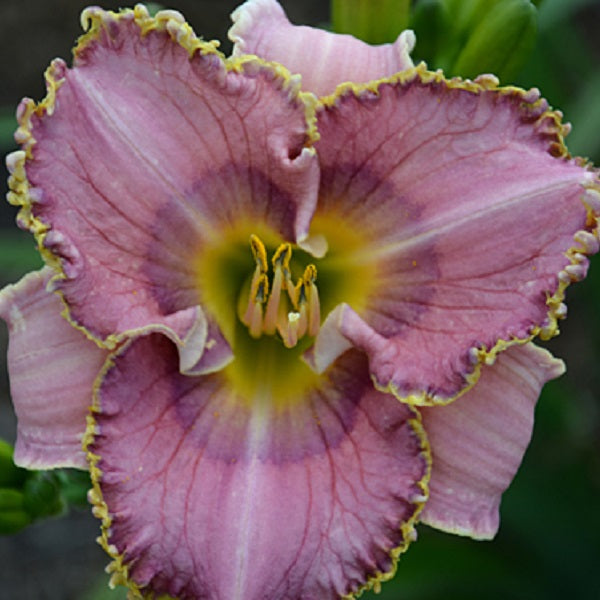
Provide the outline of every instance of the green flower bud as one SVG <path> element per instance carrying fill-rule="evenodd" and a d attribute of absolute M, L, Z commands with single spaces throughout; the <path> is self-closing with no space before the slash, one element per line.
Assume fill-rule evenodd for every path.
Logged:
<path fill-rule="evenodd" d="M 436 58 L 445 45 L 450 29 L 450 16 L 444 0 L 419 0 L 415 6 L 410 26 L 416 33 L 416 46 L 412 56 L 415 62 L 422 60 L 426 61 L 430 67 L 434 68 L 438 66 Z"/>
<path fill-rule="evenodd" d="M 474 77 L 482 73 L 493 73 L 503 80 L 508 80 L 515 75 L 529 55 L 534 46 L 537 29 L 537 14 L 535 6 L 528 0 L 506 0 L 497 3 L 479 22 L 471 33 L 464 46 L 450 69 L 450 74 L 465 77 Z"/>
<path fill-rule="evenodd" d="M 51 516 L 61 514 L 65 509 L 65 504 L 62 498 L 60 488 L 55 477 L 44 472 L 37 472 L 25 483 L 24 490 L 24 507 L 33 518 L 38 518 Z"/>
<path fill-rule="evenodd" d="M 0 490 L 0 534 L 7 535 L 15 533 L 22 529 L 31 523 L 32 519 L 24 505 L 24 494 L 18 490 L 2 488 Z"/>
<path fill-rule="evenodd" d="M 348 33 L 371 44 L 380 44 L 394 41 L 401 32 L 408 27 L 410 11 L 410 0 L 331 0 L 332 30 L 338 33 Z"/>
<path fill-rule="evenodd" d="M 497 6 L 506 2 L 506 0 L 441 0 L 451 18 L 451 24 L 453 29 L 459 37 L 473 31 L 482 20 Z"/>

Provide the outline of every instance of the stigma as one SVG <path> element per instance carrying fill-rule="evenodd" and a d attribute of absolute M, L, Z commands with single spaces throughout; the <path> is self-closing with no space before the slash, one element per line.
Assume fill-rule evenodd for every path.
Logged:
<path fill-rule="evenodd" d="M 250 237 L 250 246 L 255 263 L 255 267 L 247 299 L 242 299 L 238 307 L 239 318 L 248 328 L 250 335 L 255 338 L 278 333 L 286 347 L 293 348 L 305 335 L 316 336 L 320 326 L 320 307 L 319 296 L 316 284 L 317 270 L 314 264 L 307 265 L 301 277 L 294 284 L 290 268 L 290 262 L 292 255 L 292 246 L 288 243 L 282 243 L 272 256 L 272 277 L 269 279 L 269 267 L 264 243 L 253 233 Z"/>

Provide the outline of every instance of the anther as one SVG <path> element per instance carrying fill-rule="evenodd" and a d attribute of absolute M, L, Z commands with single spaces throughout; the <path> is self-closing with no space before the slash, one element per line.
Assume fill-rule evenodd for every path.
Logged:
<path fill-rule="evenodd" d="M 258 278 L 256 283 L 255 288 L 252 293 L 253 301 L 261 304 L 265 302 L 268 296 L 269 292 L 269 284 L 268 280 L 267 275 L 263 273 Z"/>
<path fill-rule="evenodd" d="M 275 270 L 278 266 L 284 269 L 289 269 L 289 264 L 291 257 L 292 253 L 292 249 L 290 243 L 282 243 L 277 249 L 273 256 L 272 261 L 273 267 Z"/>
<path fill-rule="evenodd" d="M 267 254 L 264 244 L 254 233 L 250 238 L 251 249 L 256 265 L 250 286 L 250 291 L 245 310 L 240 316 L 242 322 L 248 326 L 251 335 L 258 338 L 264 333 L 271 335 L 278 331 L 287 347 L 293 347 L 307 332 L 312 336 L 317 335 L 320 324 L 320 316 L 319 295 L 316 287 L 317 269 L 312 263 L 308 265 L 296 285 L 293 284 L 290 271 L 290 263 L 293 249 L 289 243 L 284 243 L 279 246 L 272 257 L 273 277 L 271 286 L 269 287 Z M 281 295 L 286 290 L 288 295 Z"/>
<path fill-rule="evenodd" d="M 303 276 L 303 279 L 306 284 L 314 284 L 317 278 L 317 270 L 314 264 L 309 264 L 305 269 Z"/>
<path fill-rule="evenodd" d="M 266 251 L 264 244 L 262 242 L 256 235 L 252 234 L 250 237 L 250 244 L 253 256 L 255 260 L 257 267 L 261 273 L 265 273 L 268 271 L 268 267 Z"/>

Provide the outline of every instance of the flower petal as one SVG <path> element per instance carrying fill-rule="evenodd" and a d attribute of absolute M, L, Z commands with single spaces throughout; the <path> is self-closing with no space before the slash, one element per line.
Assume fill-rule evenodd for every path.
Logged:
<path fill-rule="evenodd" d="M 8 286 L 0 292 L 0 317 L 7 322 L 9 330 L 8 367 L 10 375 L 11 394 L 18 422 L 14 459 L 19 466 L 34 469 L 45 469 L 57 467 L 87 468 L 87 464 L 81 444 L 86 425 L 86 417 L 92 402 L 92 385 L 102 366 L 107 354 L 67 322 L 60 314 L 63 307 L 59 298 L 45 289 L 52 274 L 51 269 L 45 268 L 40 271 L 28 274 L 17 284 Z"/>
<path fill-rule="evenodd" d="M 521 346 L 514 346 L 501 355 L 493 366 L 484 368 L 479 382 L 465 395 L 446 407 L 423 407 L 421 413 L 431 446 L 433 460 L 429 499 L 421 516 L 423 522 L 442 530 L 481 539 L 491 539 L 497 531 L 499 523 L 499 508 L 501 496 L 514 477 L 532 434 L 535 404 L 545 382 L 561 375 L 565 371 L 563 362 L 554 358 L 547 351 L 528 343 Z"/>
<path fill-rule="evenodd" d="M 413 66 L 410 55 L 415 43 L 414 33 L 409 30 L 402 32 L 395 43 L 378 46 L 371 46 L 349 35 L 333 34 L 320 29 L 304 26 L 293 26 L 288 20 L 281 6 L 274 0 L 248 0 L 231 14 L 234 23 L 228 35 L 234 43 L 233 55 L 254 54 L 264 59 L 283 63 L 292 73 L 301 73 L 303 88 L 321 96 L 333 93 L 338 84 L 349 81 L 360 83 L 388 76 Z"/>
<path fill-rule="evenodd" d="M 116 581 L 127 579 L 131 588 L 185 598 L 204 597 L 251 600 L 295 598 L 336 598 L 387 578 L 399 555 L 414 535 L 412 524 L 425 499 L 429 452 L 415 410 L 372 388 L 364 356 L 348 352 L 329 370 L 320 387 L 303 395 L 291 388 L 289 401 L 273 407 L 267 397 L 245 398 L 235 394 L 224 371 L 197 379 L 179 375 L 176 348 L 162 335 L 152 335 L 134 340 L 115 360 L 100 386 L 94 431 L 98 432 L 90 443 L 96 513 L 103 517 L 104 545 L 115 559 Z"/>
<path fill-rule="evenodd" d="M 510 344 L 539 334 L 546 338 L 556 333 L 556 320 L 564 315 L 563 295 L 568 283 L 585 277 L 588 255 L 598 251 L 598 203 L 600 184 L 596 172 L 567 156 L 561 137 L 568 130 L 535 91 L 525 92 L 513 88 L 497 89 L 495 79 L 483 76 L 477 82 L 445 81 L 442 76 L 420 67 L 374 87 L 348 87 L 318 112 L 318 126 L 321 136 L 317 146 L 322 167 L 321 190 L 315 221 L 337 222 L 366 240 L 346 261 L 371 266 L 372 279 L 367 306 L 354 308 L 364 322 L 360 328 L 347 306 L 333 315 L 342 335 L 369 353 L 371 368 L 379 387 L 413 403 L 445 402 L 476 380 L 478 365 Z"/>
<path fill-rule="evenodd" d="M 291 241 L 305 237 L 316 200 L 318 165 L 313 151 L 305 147 L 312 135 L 310 128 L 311 101 L 300 98 L 298 78 L 254 58 L 225 61 L 214 44 L 199 41 L 179 13 L 165 10 L 152 19 L 140 4 L 134 10 L 115 14 L 94 7 L 83 12 L 82 21 L 92 25 L 75 50 L 74 68 L 68 70 L 61 60 L 54 61 L 47 73 L 48 96 L 39 106 L 25 99 L 19 109 L 20 128 L 16 135 L 26 153 L 16 152 L 9 161 L 11 169 L 11 202 L 23 205 L 19 221 L 36 233 L 50 261 L 58 259 L 64 276 L 55 284 L 65 296 L 72 317 L 98 338 L 160 322 L 162 316 L 202 302 L 194 265 L 204 246 L 241 222 L 250 229 L 256 222 Z"/>

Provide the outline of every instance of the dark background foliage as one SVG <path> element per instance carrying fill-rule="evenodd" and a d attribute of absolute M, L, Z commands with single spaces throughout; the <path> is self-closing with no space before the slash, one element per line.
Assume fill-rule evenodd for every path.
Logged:
<path fill-rule="evenodd" d="M 568 292 L 569 318 L 562 326 L 562 335 L 548 344 L 552 352 L 566 359 L 569 373 L 546 387 L 539 403 L 533 440 L 515 481 L 503 498 L 501 531 L 493 542 L 478 542 L 447 535 L 420 525 L 419 540 L 400 561 L 396 580 L 383 586 L 381 600 L 422 600 L 587 599 L 600 598 L 597 570 L 600 559 L 600 366 L 600 264 L 596 264 L 587 280 Z M 561 108 L 575 128 L 567 141 L 571 152 L 600 163 L 600 83 L 599 0 L 540 0 L 539 5 L 539 31 L 534 51 L 515 81 L 502 82 L 539 87 L 553 106 Z M 39 522 L 15 535 L 0 539 L 0 597 L 9 599 L 46 600 L 121 600 L 125 595 L 123 590 L 108 591 L 102 568 L 109 560 L 94 542 L 99 525 L 87 510 L 71 510 L 67 516 Z M 52 57 L 69 57 L 73 41 L 81 32 L 77 17 L 89 0 L 0 0 L 0 154 L 13 150 L 14 110 L 21 96 L 44 97 L 42 74 Z M 0 204 L 0 285 L 11 282 L 40 264 L 29 235 L 15 230 L 13 208 Z M 167 5 L 182 12 L 198 33 L 225 41 L 229 13 L 238 3 L 233 0 L 171 0 Z M 328 6 L 321 0 L 291 0 L 281 1 L 293 22 L 316 25 L 328 22 Z M 16 425 L 9 399 L 8 381 L 4 361 L 0 370 L 0 437 L 14 443 Z M 5 360 L 6 327 L 0 325 L 0 360 Z M 120 2 L 104 2 L 102 7 L 116 9 Z"/>

